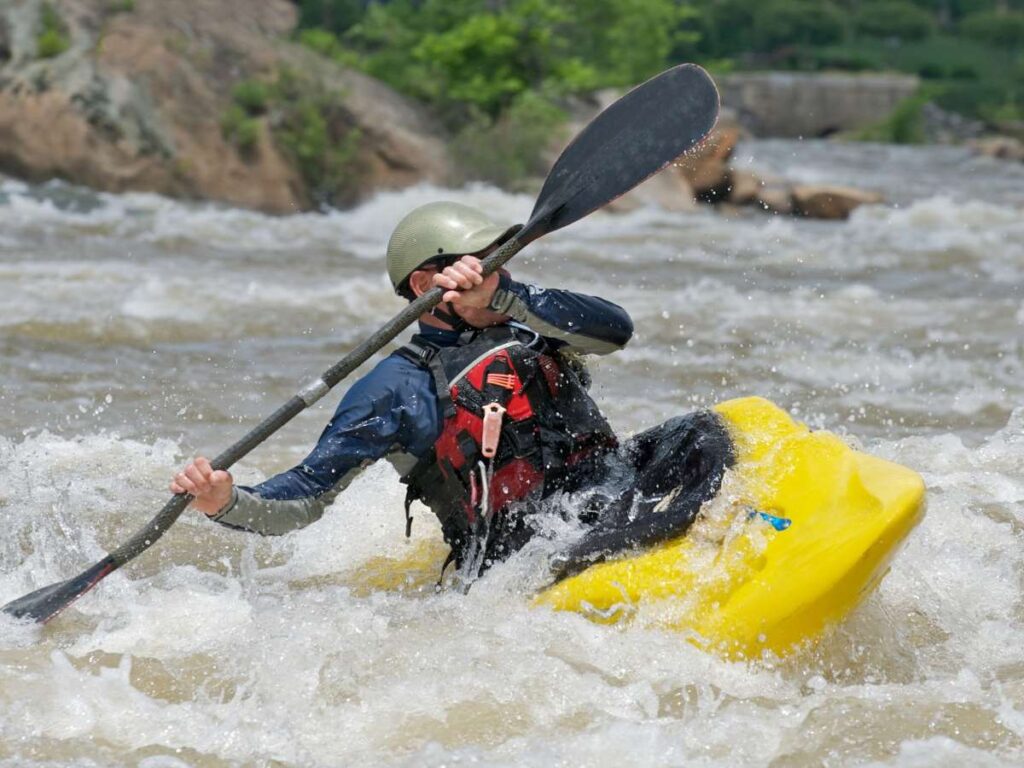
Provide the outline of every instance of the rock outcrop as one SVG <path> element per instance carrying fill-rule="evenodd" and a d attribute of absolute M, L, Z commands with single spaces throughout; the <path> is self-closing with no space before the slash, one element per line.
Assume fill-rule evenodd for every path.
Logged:
<path fill-rule="evenodd" d="M 884 118 L 902 101 L 916 92 L 919 86 L 918 78 L 911 75 L 880 73 L 855 74 L 778 72 L 753 72 L 724 75 L 718 79 L 723 104 L 736 112 L 741 123 L 757 136 L 802 137 L 820 137 L 869 126 Z"/>
<path fill-rule="evenodd" d="M 997 159 L 1013 161 L 1024 162 L 1024 142 L 1013 136 L 989 136 L 975 140 L 969 143 L 970 148 L 977 154 Z"/>
<path fill-rule="evenodd" d="M 722 110 L 719 121 L 711 135 L 702 143 L 641 185 L 608 206 L 610 212 L 628 212 L 648 204 L 670 211 L 690 211 L 699 203 L 733 207 L 750 207 L 766 213 L 828 219 L 846 219 L 858 205 L 882 202 L 882 196 L 874 192 L 838 186 L 795 185 L 783 179 L 765 178 L 749 170 L 733 167 L 731 160 L 737 145 L 746 134 L 733 111 L 726 108 Z M 572 136 L 579 131 L 602 109 L 612 103 L 618 94 L 611 91 L 598 93 L 592 102 L 576 104 L 570 127 Z M 550 156 L 552 163 L 562 148 L 561 144 L 553 147 Z"/>
<path fill-rule="evenodd" d="M 693 189 L 698 199 L 704 202 L 721 202 L 725 197 L 731 184 L 731 172 L 729 161 L 741 137 L 742 132 L 731 113 L 726 112 L 720 116 L 718 123 L 710 136 L 691 152 L 682 157 L 674 166 Z"/>
<path fill-rule="evenodd" d="M 929 143 L 948 144 L 957 144 L 975 139 L 983 134 L 985 130 L 985 124 L 981 121 L 977 120 L 943 109 L 931 101 L 921 106 L 921 125 L 925 141 Z"/>
<path fill-rule="evenodd" d="M 441 182 L 449 176 L 449 160 L 438 129 L 424 112 L 380 83 L 309 52 L 287 39 L 296 22 L 294 5 L 286 0 L 16 0 L 0 5 L 0 171 L 37 181 L 56 177 L 107 191 L 146 190 L 177 197 L 208 199 L 280 213 L 311 208 L 324 201 L 348 202 L 376 189 L 401 186 L 424 179 Z M 225 115 L 233 108 L 239 82 L 260 82 L 272 89 L 284 73 L 308 91 L 299 94 L 303 110 L 312 102 L 331 141 L 347 140 L 348 154 L 333 156 L 333 174 L 325 183 L 315 157 L 303 157 L 280 140 L 280 123 L 289 119 L 284 106 L 270 103 L 247 115 L 244 144 L 225 131 Z M 51 27 L 48 45 L 41 39 L 47 23 Z M 294 135 L 309 127 L 290 125 Z"/>
<path fill-rule="evenodd" d="M 794 213 L 812 218 L 829 219 L 846 219 L 854 209 L 864 204 L 876 204 L 882 202 L 882 196 L 876 193 L 843 186 L 799 185 L 792 188 L 791 196 Z"/>
<path fill-rule="evenodd" d="M 677 211 L 693 210 L 699 202 L 720 202 L 728 193 L 731 178 L 728 160 L 741 136 L 741 131 L 730 114 L 726 113 L 721 117 L 712 134 L 702 143 L 634 190 L 613 203 L 611 211 L 629 211 L 646 204 L 652 204 L 666 210 Z M 586 125 L 587 120 L 579 120 L 572 128 L 579 129 Z"/>

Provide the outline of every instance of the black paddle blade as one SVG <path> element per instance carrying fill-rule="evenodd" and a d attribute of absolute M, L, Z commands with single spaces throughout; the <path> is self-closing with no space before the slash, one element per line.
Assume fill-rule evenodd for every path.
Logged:
<path fill-rule="evenodd" d="M 3 607 L 1 611 L 20 619 L 25 618 L 44 623 L 54 616 L 96 585 L 101 580 L 118 567 L 112 557 L 108 556 L 75 578 L 42 588 L 9 603 Z"/>
<path fill-rule="evenodd" d="M 719 96 L 716 86 L 707 72 L 697 65 L 683 64 L 668 70 L 636 87 L 610 106 L 581 131 L 558 158 L 545 182 L 524 234 L 531 239 L 571 224 L 630 190 L 698 144 L 714 127 L 719 111 Z"/>

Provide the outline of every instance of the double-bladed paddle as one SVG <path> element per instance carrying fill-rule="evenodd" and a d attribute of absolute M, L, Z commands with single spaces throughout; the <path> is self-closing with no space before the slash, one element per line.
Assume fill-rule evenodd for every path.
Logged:
<path fill-rule="evenodd" d="M 590 122 L 563 152 L 550 171 L 527 223 L 509 240 L 482 261 L 484 276 L 492 274 L 532 241 L 575 222 L 622 195 L 698 144 L 713 128 L 720 108 L 717 90 L 709 75 L 697 65 L 683 64 L 666 71 L 631 90 Z M 210 462 L 215 471 L 228 469 L 307 407 L 314 403 L 423 314 L 439 303 L 445 291 L 438 286 L 418 297 L 363 343 L 306 386 L 246 435 Z M 3 606 L 4 613 L 45 623 L 108 575 L 151 547 L 178 518 L 193 498 L 189 493 L 173 496 L 147 525 L 99 562 L 74 578 L 36 590 Z"/>

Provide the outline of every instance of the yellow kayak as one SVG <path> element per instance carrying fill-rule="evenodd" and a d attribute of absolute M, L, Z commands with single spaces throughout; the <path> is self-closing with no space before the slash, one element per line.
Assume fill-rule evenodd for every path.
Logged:
<path fill-rule="evenodd" d="M 734 443 L 736 463 L 718 497 L 706 504 L 701 517 L 686 536 L 643 553 L 598 564 L 541 592 L 535 602 L 560 610 L 576 611 L 601 622 L 616 622 L 639 613 L 652 623 L 681 631 L 691 642 L 731 658 L 757 658 L 767 651 L 780 655 L 820 635 L 825 628 L 846 616 L 881 579 L 892 556 L 923 515 L 924 483 L 912 470 L 854 450 L 830 432 L 813 432 L 764 398 L 743 398 L 722 403 L 714 408 L 725 420 Z"/>

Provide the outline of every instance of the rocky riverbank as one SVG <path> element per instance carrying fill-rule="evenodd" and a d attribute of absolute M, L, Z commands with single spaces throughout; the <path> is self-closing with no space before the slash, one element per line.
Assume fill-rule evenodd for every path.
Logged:
<path fill-rule="evenodd" d="M 449 148 L 450 138 L 429 111 L 378 82 L 292 41 L 297 11 L 289 0 L 10 0 L 0 6 L 0 171 L 35 182 L 56 178 L 106 191 L 150 191 L 177 198 L 210 200 L 276 213 L 350 205 L 380 190 L 422 182 L 451 183 L 465 178 Z M 854 127 L 889 110 L 916 87 L 916 78 L 889 76 L 749 75 L 721 78 L 726 116 L 709 142 L 615 204 L 617 211 L 652 203 L 670 210 L 687 210 L 700 203 L 753 207 L 773 213 L 844 219 L 856 206 L 882 200 L 876 193 L 834 186 L 804 187 L 777 178 L 762 178 L 730 164 L 734 147 L 752 124 L 775 127 L 767 133 L 821 134 Z M 567 136 L 571 136 L 618 94 L 603 92 L 574 109 Z M 1019 141 L 979 141 L 977 151 L 1004 158 L 1022 157 Z M 944 112 L 941 131 L 964 133 L 964 125 L 950 125 Z"/>
<path fill-rule="evenodd" d="M 441 182 L 449 178 L 450 164 L 442 136 L 429 114 L 382 84 L 320 57 L 287 39 L 296 24 L 294 5 L 284 0 L 17 0 L 0 5 L 0 171 L 35 181 L 56 177 L 107 191 L 144 190 L 182 198 L 208 199 L 278 213 L 351 203 L 379 189 L 427 180 Z"/>
<path fill-rule="evenodd" d="M 783 178 L 765 177 L 733 165 L 732 160 L 737 144 L 746 135 L 730 112 L 726 111 L 711 137 L 699 147 L 630 193 L 611 204 L 612 211 L 626 212 L 644 205 L 655 205 L 667 210 L 689 210 L 701 203 L 729 208 L 748 207 L 769 213 L 828 219 L 845 219 L 859 205 L 881 203 L 884 197 L 877 192 L 836 185 L 817 185 L 795 184 Z"/>

